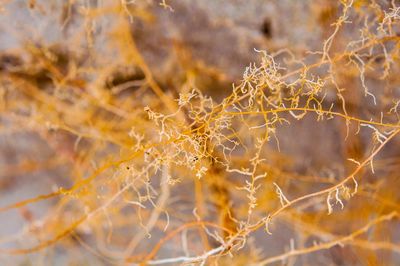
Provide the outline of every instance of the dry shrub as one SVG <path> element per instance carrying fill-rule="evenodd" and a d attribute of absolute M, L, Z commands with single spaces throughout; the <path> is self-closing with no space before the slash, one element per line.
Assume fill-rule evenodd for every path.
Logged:
<path fill-rule="evenodd" d="M 221 1 L 69 1 L 6 1 L 1 4 L 3 15 L 0 24 L 3 29 L 0 63 L 1 179 L 1 253 L 3 264 L 122 265 L 265 265 L 270 264 L 307 265 L 394 265 L 400 262 L 399 229 L 399 113 L 400 95 L 399 62 L 400 6 L 394 1 L 309 1 L 305 2 Z"/>

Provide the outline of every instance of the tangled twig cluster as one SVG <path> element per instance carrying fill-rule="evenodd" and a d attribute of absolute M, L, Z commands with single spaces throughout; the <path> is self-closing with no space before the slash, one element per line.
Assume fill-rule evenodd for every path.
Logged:
<path fill-rule="evenodd" d="M 29 42 L 21 50 L 25 56 L 10 52 L 0 57 L 0 116 L 2 135 L 25 133 L 15 138 L 40 144 L 36 150 L 23 149 L 13 163 L 3 165 L 3 177 L 36 176 L 31 172 L 40 171 L 52 176 L 43 194 L 21 193 L 16 200 L 2 202 L 0 212 L 7 215 L 18 210 L 24 222 L 19 231 L 0 240 L 3 247 L 0 251 L 7 259 L 20 255 L 45 258 L 85 250 L 88 255 L 105 264 L 161 265 L 166 264 L 202 265 L 227 264 L 265 265 L 276 262 L 294 263 L 295 258 L 312 258 L 328 250 L 340 247 L 344 255 L 331 255 L 340 260 L 354 254 L 361 258 L 366 250 L 374 251 L 375 255 L 397 253 L 395 257 L 385 259 L 386 264 L 398 260 L 400 249 L 394 234 L 399 215 L 398 195 L 395 188 L 398 184 L 399 87 L 400 9 L 394 2 L 343 1 L 328 8 L 335 16 L 317 50 L 297 51 L 297 47 L 253 50 L 260 60 L 247 66 L 242 77 L 221 100 L 215 100 L 211 86 L 208 91 L 201 87 L 201 73 L 214 74 L 216 70 L 206 67 L 204 62 L 190 64 L 179 56 L 190 53 L 176 43 L 176 59 L 169 59 L 168 64 L 181 65 L 181 76 L 165 84 L 139 47 L 141 39 L 131 32 L 137 20 L 144 24 L 153 20 L 153 5 L 145 1 L 122 1 L 111 8 L 88 5 L 77 11 L 84 21 L 83 34 L 86 47 L 79 53 Z M 97 50 L 95 21 L 114 15 L 115 28 L 112 32 L 112 61 Z M 179 6 L 175 10 L 173 1 L 162 1 L 156 6 L 179 17 Z M 64 28 L 70 25 L 76 3 L 65 5 Z M 30 153 L 37 154 L 33 162 L 19 158 Z M 313 156 L 322 157 L 313 164 L 304 163 Z M 331 139 L 339 149 L 331 151 L 328 146 Z"/>

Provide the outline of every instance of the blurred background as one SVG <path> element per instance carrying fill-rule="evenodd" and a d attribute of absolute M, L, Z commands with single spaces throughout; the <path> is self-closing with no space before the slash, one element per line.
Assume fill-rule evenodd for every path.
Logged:
<path fill-rule="evenodd" d="M 275 182 L 290 200 L 337 184 L 354 170 L 355 164 L 350 159 L 362 162 L 399 124 L 397 111 L 400 97 L 399 58 L 400 10 L 396 1 L 296 1 L 226 0 L 222 1 L 158 0 L 2 0 L 0 7 L 0 265 L 120 265 L 170 257 L 195 256 L 217 247 L 241 228 L 248 214 L 248 194 L 237 188 L 246 184 L 245 177 L 229 172 L 227 168 L 250 169 L 256 153 L 266 160 L 258 165 L 257 172 L 268 174 L 255 194 L 257 203 L 252 219 L 257 223 L 280 206 Z M 373 169 L 368 165 L 357 174 L 358 192 L 351 198 L 346 191 L 355 187 L 352 182 L 338 192 L 345 203 L 344 210 L 337 201 L 333 213 L 328 216 L 326 197 L 315 198 L 288 209 L 274 220 L 270 227 L 271 236 L 261 229 L 253 231 L 242 248 L 228 255 L 205 261 L 205 265 L 250 265 L 295 249 L 299 250 L 348 235 L 385 214 L 399 210 L 399 137 L 388 142 L 374 159 Z M 219 113 L 218 105 L 230 97 L 235 88 L 246 81 L 244 74 L 248 66 L 263 64 L 263 51 L 272 56 L 279 70 L 274 74 L 286 82 L 279 96 L 289 107 L 294 96 L 290 83 L 299 89 L 299 105 L 305 105 L 313 96 L 321 109 L 341 113 L 367 121 L 379 121 L 381 125 L 370 127 L 338 117 L 320 120 L 318 113 L 310 112 L 300 119 L 285 113 L 273 129 L 274 137 L 259 151 L 256 144 L 261 132 L 249 130 L 263 119 L 260 115 L 231 121 L 232 132 L 221 132 L 230 143 L 242 142 L 225 157 L 227 145 L 215 145 L 200 158 L 188 143 L 179 145 L 162 135 L 163 122 L 151 118 L 152 113 L 170 115 L 165 121 L 173 137 L 180 127 L 191 132 L 208 117 L 206 113 Z M 353 241 L 273 262 L 277 265 L 396 265 L 400 263 L 399 224 L 397 217 L 370 227 Z M 177 102 L 194 91 L 193 104 L 181 108 L 184 118 L 176 110 Z M 311 95 L 303 80 L 324 82 L 320 92 Z M 188 225 L 196 220 L 214 223 L 212 227 Z M 176 149 L 176 157 L 163 155 Z M 171 166 L 165 163 L 165 158 L 176 162 Z M 276 94 L 267 88 L 266 97 Z M 252 111 L 265 107 L 262 102 Z M 201 109 L 195 118 L 190 114 Z M 178 261 L 166 265 L 181 265 Z"/>

